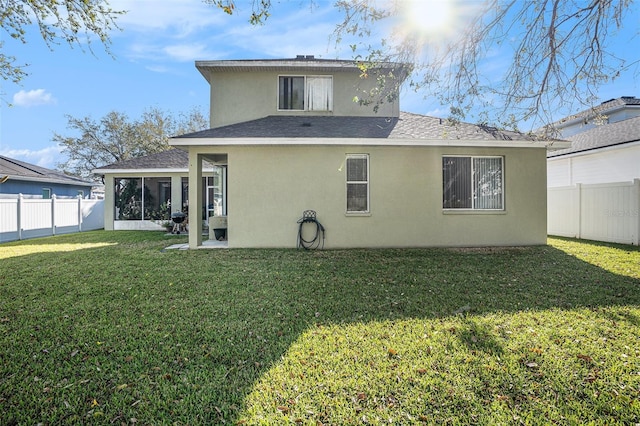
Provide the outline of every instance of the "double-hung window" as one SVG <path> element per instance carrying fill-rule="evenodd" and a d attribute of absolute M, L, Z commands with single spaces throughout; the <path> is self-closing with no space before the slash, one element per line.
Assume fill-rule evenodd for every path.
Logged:
<path fill-rule="evenodd" d="M 312 111 L 331 111 L 333 108 L 332 76 L 280 76 L 278 86 L 278 110 L 285 110 Z"/>
<path fill-rule="evenodd" d="M 347 208 L 347 213 L 365 213 L 369 212 L 369 154 L 348 154 L 346 158 L 346 176 Z"/>
<path fill-rule="evenodd" d="M 503 171 L 504 158 L 499 156 L 444 156 L 443 161 L 443 209 L 491 210 L 504 210 Z"/>

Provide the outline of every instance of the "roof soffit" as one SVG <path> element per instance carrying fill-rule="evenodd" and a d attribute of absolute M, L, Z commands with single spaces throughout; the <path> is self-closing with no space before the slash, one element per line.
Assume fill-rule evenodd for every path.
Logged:
<path fill-rule="evenodd" d="M 342 72 L 361 73 L 360 69 L 355 61 L 341 60 L 303 59 L 287 59 L 285 60 L 242 60 L 196 61 L 195 65 L 198 70 L 208 82 L 211 82 L 211 77 L 212 73 L 221 72 L 232 72 L 236 73 L 253 72 L 310 73 L 331 73 Z M 406 77 L 406 65 L 395 63 L 378 64 L 377 68 L 383 70 L 399 70 L 402 78 Z"/>

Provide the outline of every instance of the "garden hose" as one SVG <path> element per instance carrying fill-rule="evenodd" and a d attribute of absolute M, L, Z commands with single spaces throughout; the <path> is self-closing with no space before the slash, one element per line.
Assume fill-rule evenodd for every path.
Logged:
<path fill-rule="evenodd" d="M 298 241 L 297 248 L 303 247 L 306 250 L 319 249 L 317 248 L 324 249 L 325 229 L 321 223 L 317 220 L 315 211 L 311 210 L 305 210 L 301 219 L 296 222 L 299 224 L 298 235 Z M 305 239 L 302 234 L 302 231 L 305 224 L 315 225 L 315 234 L 313 238 L 309 240 Z"/>

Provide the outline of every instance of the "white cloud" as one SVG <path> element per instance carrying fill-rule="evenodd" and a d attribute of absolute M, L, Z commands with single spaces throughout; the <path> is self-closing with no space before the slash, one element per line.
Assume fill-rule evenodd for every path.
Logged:
<path fill-rule="evenodd" d="M 177 44 L 164 47 L 163 51 L 170 57 L 178 61 L 183 62 L 192 61 L 208 57 L 209 54 L 207 53 L 208 49 L 206 45 L 202 44 Z"/>
<path fill-rule="evenodd" d="M 50 169 L 55 169 L 57 163 L 64 161 L 61 154 L 61 148 L 57 145 L 53 145 L 39 150 L 19 149 L 9 149 L 0 151 L 0 155 L 26 162 Z"/>
<path fill-rule="evenodd" d="M 115 0 L 109 3 L 115 10 L 128 10 L 127 14 L 118 19 L 123 32 L 113 33 L 113 37 L 126 36 L 120 40 L 126 43 L 127 56 L 134 61 L 161 62 L 186 62 L 198 60 L 240 58 L 293 57 L 298 54 L 311 54 L 324 57 L 351 55 L 350 51 L 332 52 L 333 45 L 329 40 L 340 15 L 332 4 L 322 3 L 312 8 L 302 6 L 296 2 L 273 3 L 270 16 L 263 25 L 252 25 L 247 21 L 251 10 L 251 1 L 237 1 L 234 15 L 227 15 L 217 8 L 200 0 L 182 0 L 178 2 L 160 2 L 148 0 Z M 342 48 L 349 45 L 341 44 Z"/>
<path fill-rule="evenodd" d="M 219 25 L 228 19 L 221 11 L 214 7 L 206 4 L 201 0 L 182 0 L 174 2 L 151 0 L 112 0 L 109 5 L 115 10 L 125 10 L 126 14 L 120 16 L 117 20 L 119 26 L 124 30 L 123 34 L 128 36 L 131 32 L 146 33 L 150 35 L 169 32 L 174 33 L 182 37 L 186 36 L 199 29 L 210 26 Z"/>
<path fill-rule="evenodd" d="M 290 6 L 285 10 L 274 10 L 272 15 L 263 26 L 253 26 L 245 22 L 240 25 L 231 26 L 221 31 L 216 32 L 216 36 L 207 40 L 207 42 L 220 48 L 224 48 L 232 54 L 238 50 L 247 52 L 254 57 L 261 57 L 289 58 L 301 54 L 329 58 L 339 57 L 346 58 L 352 55 L 347 43 L 343 43 L 335 49 L 335 44 L 330 40 L 340 16 L 332 5 L 325 4 L 310 11 L 308 8 Z"/>
<path fill-rule="evenodd" d="M 435 109 L 427 111 L 424 114 L 428 116 L 445 118 L 449 116 L 450 114 L 450 110 L 443 108 L 435 108 Z"/>
<path fill-rule="evenodd" d="M 45 105 L 54 104 L 57 102 L 50 92 L 49 94 L 45 89 L 37 89 L 28 91 L 21 90 L 13 95 L 13 103 L 17 106 L 27 107 Z"/>

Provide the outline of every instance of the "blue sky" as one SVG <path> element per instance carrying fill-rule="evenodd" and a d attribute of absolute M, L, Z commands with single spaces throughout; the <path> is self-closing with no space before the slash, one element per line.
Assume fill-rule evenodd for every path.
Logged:
<path fill-rule="evenodd" d="M 108 55 L 100 43 L 92 43 L 93 53 L 78 46 L 56 45 L 51 51 L 38 36 L 36 27 L 32 28 L 26 46 L 8 39 L 3 32 L 5 54 L 16 56 L 19 63 L 29 63 L 28 75 L 19 86 L 4 82 L 1 91 L 5 101 L 0 102 L 0 154 L 50 168 L 65 159 L 52 139 L 54 132 L 66 136 L 76 136 L 67 126 L 67 115 L 77 118 L 90 117 L 97 121 L 111 111 L 123 112 L 135 121 L 146 108 L 157 107 L 177 115 L 197 107 L 206 115 L 209 107 L 208 84 L 193 65 L 196 60 L 248 59 L 259 58 L 289 58 L 302 54 L 319 57 L 350 59 L 352 55 L 348 41 L 337 47 L 329 38 L 341 16 L 330 0 L 273 0 L 272 15 L 264 26 L 252 26 L 247 21 L 251 0 L 237 0 L 238 14 L 229 16 L 199 0 L 113 0 L 109 2 L 113 9 L 130 11 L 117 20 L 122 30 L 111 33 L 113 58 Z M 602 88 L 599 96 L 604 100 L 626 95 L 640 97 L 638 67 L 633 67 L 613 84 Z M 426 100 L 406 89 L 401 98 L 401 110 L 445 117 L 447 109 Z M 622 48 L 640 52 L 640 39 L 627 34 L 621 43 Z M 637 12 L 633 31 L 638 29 Z"/>

